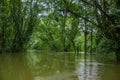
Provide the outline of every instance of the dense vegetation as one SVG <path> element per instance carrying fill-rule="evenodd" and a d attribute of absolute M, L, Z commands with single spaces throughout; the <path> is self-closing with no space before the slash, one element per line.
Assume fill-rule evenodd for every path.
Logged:
<path fill-rule="evenodd" d="M 95 53 L 103 55 L 107 53 L 115 53 L 117 61 L 120 61 L 120 8 L 120 0 L 68 0 L 1 0 L 0 7 L 0 53 L 9 52 L 16 52 L 25 51 L 28 49 L 46 50 L 59 51 L 75 51 L 76 53 L 80 51 L 84 51 L 86 55 L 86 53 Z"/>

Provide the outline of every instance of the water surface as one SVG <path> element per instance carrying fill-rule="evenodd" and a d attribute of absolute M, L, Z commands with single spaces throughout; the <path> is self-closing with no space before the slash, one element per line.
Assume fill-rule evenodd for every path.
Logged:
<path fill-rule="evenodd" d="M 79 55 L 77 56 L 72 53 L 57 53 L 39 52 L 30 52 L 28 53 L 21 53 L 5 54 L 1 54 L 0 57 L 0 80 L 120 80 L 120 64 L 110 63 L 101 63 L 96 61 L 94 57 L 90 58 L 90 56 L 89 55 L 85 61 L 83 55 Z"/>

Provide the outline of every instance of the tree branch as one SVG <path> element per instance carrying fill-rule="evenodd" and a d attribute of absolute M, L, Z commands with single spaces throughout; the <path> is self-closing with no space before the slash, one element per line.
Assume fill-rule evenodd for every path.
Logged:
<path fill-rule="evenodd" d="M 94 4 L 90 3 L 85 0 L 81 0 L 82 2 L 86 4 L 92 6 L 90 7 L 96 8 L 103 14 L 107 17 L 105 18 L 109 18 L 108 19 L 112 24 L 116 24 L 115 23 L 111 17 L 106 13 L 98 3 L 94 0 L 93 1 Z"/>
<path fill-rule="evenodd" d="M 90 20 L 85 17 L 81 16 L 80 14 L 73 11 L 69 9 L 65 10 L 58 10 L 61 11 L 65 11 L 70 13 L 76 17 L 77 17 L 81 18 L 88 22 L 92 23 L 93 25 L 98 26 L 97 24 Z"/>

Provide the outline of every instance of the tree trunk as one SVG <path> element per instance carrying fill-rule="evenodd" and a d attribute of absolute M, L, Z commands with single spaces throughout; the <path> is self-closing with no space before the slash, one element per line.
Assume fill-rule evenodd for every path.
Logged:
<path fill-rule="evenodd" d="M 91 34 L 90 32 L 91 39 L 90 40 L 91 44 L 90 49 L 90 53 L 92 56 L 92 45 L 93 35 L 93 31 L 91 27 Z"/>
<path fill-rule="evenodd" d="M 84 32 L 84 58 L 86 59 L 86 52 L 87 52 L 87 29 L 86 29 L 86 25 L 85 25 L 85 32 Z M 86 23 L 85 23 L 86 24 Z"/>
<path fill-rule="evenodd" d="M 63 47 L 63 51 L 65 51 L 65 46 L 66 48 L 65 43 L 65 31 L 66 21 L 66 13 L 62 13 L 65 15 L 63 18 L 63 20 L 61 26 L 61 40 Z"/>

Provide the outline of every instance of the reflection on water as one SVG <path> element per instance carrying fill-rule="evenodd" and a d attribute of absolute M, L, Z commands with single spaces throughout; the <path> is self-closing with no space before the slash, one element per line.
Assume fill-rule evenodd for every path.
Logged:
<path fill-rule="evenodd" d="M 75 56 L 73 53 L 48 53 L 42 52 L 34 53 L 30 52 L 32 53 L 27 53 L 5 54 L 1 54 L 0 57 L 0 80 L 120 80 L 120 65 L 118 64 L 105 64 L 96 62 L 95 59 L 92 59 L 88 57 L 87 60 L 84 60 L 82 55 Z"/>
<path fill-rule="evenodd" d="M 98 69 L 99 65 L 103 65 L 95 62 L 83 62 L 85 63 L 80 62 L 79 64 L 82 66 L 78 66 L 77 69 L 76 73 L 78 74 L 78 80 L 99 80 Z"/>

